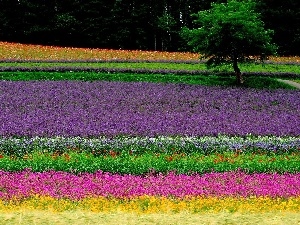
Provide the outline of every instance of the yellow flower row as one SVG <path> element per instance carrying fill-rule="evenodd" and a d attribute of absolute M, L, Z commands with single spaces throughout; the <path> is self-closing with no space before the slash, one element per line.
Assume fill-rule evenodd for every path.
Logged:
<path fill-rule="evenodd" d="M 32 196 L 31 198 L 20 200 L 12 200 L 8 202 L 0 200 L 0 211 L 31 210 L 48 210 L 58 212 L 69 210 L 85 210 L 95 212 L 111 212 L 116 211 L 140 213 L 167 213 L 188 212 L 192 213 L 205 212 L 242 212 L 270 212 L 274 211 L 291 212 L 299 212 L 300 208 L 300 196 L 286 199 L 282 198 L 258 197 L 242 198 L 226 197 L 222 198 L 212 197 L 186 197 L 183 199 L 179 199 L 168 197 L 142 196 L 129 199 L 123 199 L 100 197 L 96 197 L 86 198 L 78 201 L 74 201 L 69 199 L 57 199 L 47 196 Z"/>

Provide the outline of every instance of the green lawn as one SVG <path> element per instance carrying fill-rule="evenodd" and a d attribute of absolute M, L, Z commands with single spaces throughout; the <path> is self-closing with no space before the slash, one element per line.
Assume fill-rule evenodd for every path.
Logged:
<path fill-rule="evenodd" d="M 142 74 L 138 73 L 124 73 L 96 72 L 0 72 L 0 80 L 9 80 L 13 81 L 20 80 L 78 80 L 90 81 L 101 80 L 107 81 L 142 82 L 152 82 L 175 83 L 181 83 L 197 85 L 201 85 L 214 86 L 218 85 L 223 86 L 235 86 L 235 76 L 220 76 L 212 74 L 213 75 L 187 75 L 165 74 L 158 74 L 146 73 Z M 273 78 L 269 77 L 250 76 L 245 78 L 245 82 L 243 86 L 251 88 L 264 88 L 275 89 L 279 88 L 290 89 L 296 89 L 288 85 L 280 82 Z"/>
<path fill-rule="evenodd" d="M 9 67 L 44 68 L 54 68 L 67 67 L 90 68 L 107 68 L 130 69 L 152 69 L 159 70 L 157 69 L 172 70 L 187 70 L 191 71 L 198 70 L 200 71 L 207 70 L 205 63 L 170 63 L 148 62 L 137 62 L 139 63 L 131 62 L 69 62 L 51 62 L 10 62 L 4 63 L 0 63 L 0 67 Z M 252 63 L 247 64 L 241 64 L 239 65 L 242 72 L 282 72 L 300 74 L 300 66 L 296 64 L 274 64 Z M 232 71 L 231 66 L 224 66 L 213 69 L 212 71 L 216 70 L 219 71 Z"/>

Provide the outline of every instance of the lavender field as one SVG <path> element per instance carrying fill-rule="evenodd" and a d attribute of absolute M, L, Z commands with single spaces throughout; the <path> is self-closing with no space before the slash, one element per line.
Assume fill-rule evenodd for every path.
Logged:
<path fill-rule="evenodd" d="M 187 62 L 198 61 L 200 55 L 180 53 L 100 50 L 49 47 L 0 43 L 0 54 L 2 69 L 9 66 L 9 72 L 0 72 L 0 224 L 60 224 L 117 224 L 149 224 L 299 224 L 300 196 L 300 91 L 283 86 L 276 79 L 283 72 L 292 75 L 283 79 L 291 79 L 298 76 L 295 69 L 300 57 L 271 58 L 268 66 L 250 64 L 250 71 L 257 65 L 262 71 L 251 71 L 254 78 L 244 76 L 246 85 L 236 86 L 224 77 L 206 72 L 198 76 L 187 74 L 178 75 L 168 70 L 158 76 L 150 69 L 144 71 L 143 62 L 162 62 L 156 67 L 160 72 L 166 63 L 177 70 L 186 69 Z M 133 64 L 127 64 L 132 60 L 142 73 L 115 73 L 106 71 L 101 74 L 83 67 L 85 63 L 111 61 L 119 68 L 121 61 L 132 70 Z M 54 67 L 56 62 L 62 62 L 60 66 L 65 67 L 67 62 L 74 63 L 79 60 L 82 64 L 76 69 L 90 71 L 83 76 L 68 67 L 68 72 L 59 72 L 60 68 L 53 68 L 54 73 L 47 69 L 46 60 Z M 69 218 L 57 219 L 61 212 Z M 134 219 L 130 222 L 125 219 L 129 215 Z M 276 76 L 266 78 L 275 70 Z M 28 73 L 22 65 L 30 66 Z M 34 64 L 40 69 L 35 71 Z"/>
<path fill-rule="evenodd" d="M 0 81 L 0 136 L 43 136 L 47 137 L 58 136 L 80 136 L 87 137 L 104 135 L 109 136 L 123 135 L 138 136 L 176 135 L 183 136 L 212 136 L 220 134 L 243 136 L 249 134 L 255 135 L 298 136 L 300 132 L 300 91 L 285 90 L 261 90 L 242 88 L 209 87 L 183 84 L 160 84 L 139 82 L 131 83 L 97 81 L 93 82 L 67 81 Z"/>

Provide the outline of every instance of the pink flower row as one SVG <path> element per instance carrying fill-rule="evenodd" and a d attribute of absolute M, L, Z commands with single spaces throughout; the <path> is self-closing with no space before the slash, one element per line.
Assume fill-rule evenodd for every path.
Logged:
<path fill-rule="evenodd" d="M 283 197 L 300 196 L 300 173 L 292 174 L 247 174 L 239 171 L 233 172 L 186 175 L 180 175 L 173 173 L 142 176 L 113 174 L 100 171 L 92 174 L 84 173 L 77 175 L 65 172 L 50 171 L 37 173 L 27 170 L 20 172 L 12 172 L 0 171 L 0 199 L 7 200 L 14 198 L 24 198 L 33 195 L 45 195 L 57 198 L 81 199 L 85 197 L 97 196 L 101 196 L 123 198 L 130 198 L 143 195 L 158 196 L 166 196 L 183 197 L 187 196 L 224 197 L 228 196 L 237 197 L 263 196 L 276 197 Z"/>

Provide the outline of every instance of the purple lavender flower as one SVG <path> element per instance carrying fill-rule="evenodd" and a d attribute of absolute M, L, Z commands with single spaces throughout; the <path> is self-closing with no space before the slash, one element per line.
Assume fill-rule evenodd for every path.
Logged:
<path fill-rule="evenodd" d="M 111 82 L 47 81 L 22 81 L 18 82 L 0 81 L 0 136 L 7 136 L 112 136 L 119 135 L 146 136 L 169 135 L 198 136 L 225 134 L 230 135 L 271 135 L 282 136 L 286 135 L 299 136 L 300 132 L 300 92 L 284 90 L 263 90 L 198 86 L 194 85 L 174 84 L 158 84 L 139 82 L 133 83 Z"/>

